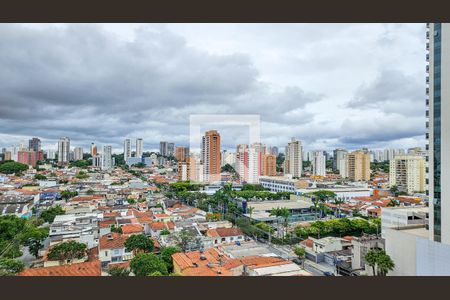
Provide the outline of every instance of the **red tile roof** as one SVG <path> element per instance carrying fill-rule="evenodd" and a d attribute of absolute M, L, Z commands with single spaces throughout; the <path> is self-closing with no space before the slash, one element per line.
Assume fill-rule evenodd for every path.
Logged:
<path fill-rule="evenodd" d="M 209 229 L 206 233 L 207 236 L 214 237 L 228 237 L 235 236 L 244 235 L 242 231 L 238 228 L 218 228 L 214 229 Z"/>
<path fill-rule="evenodd" d="M 139 224 L 126 224 L 121 227 L 123 235 L 124 234 L 129 234 L 142 233 L 144 230 L 143 226 Z"/>
<path fill-rule="evenodd" d="M 17 275 L 22 276 L 101 276 L 101 264 L 99 260 L 94 261 L 86 262 L 67 265 L 55 266 L 48 267 L 34 268 L 27 269 Z"/>
<path fill-rule="evenodd" d="M 124 248 L 124 244 L 128 237 L 119 233 L 113 232 L 111 232 L 100 237 L 99 244 L 100 249 L 115 249 Z"/>

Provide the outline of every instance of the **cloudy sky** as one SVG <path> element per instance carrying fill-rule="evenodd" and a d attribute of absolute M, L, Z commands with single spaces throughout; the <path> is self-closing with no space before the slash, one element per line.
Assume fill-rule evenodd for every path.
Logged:
<path fill-rule="evenodd" d="M 367 147 L 374 149 L 424 146 L 425 118 L 425 24 L 70 24 L 34 25 L 0 24 L 0 147 L 7 147 L 35 136 L 42 138 L 44 148 L 54 148 L 58 137 L 70 136 L 72 146 L 84 146 L 86 152 L 90 143 L 111 144 L 119 152 L 124 138 L 143 137 L 145 150 L 157 149 L 161 140 L 171 141 L 178 145 L 189 145 L 189 116 L 193 114 L 259 114 L 261 119 L 261 139 L 268 145 L 283 147 L 292 136 L 301 139 L 306 150 Z M 234 148 L 235 143 L 246 142 L 248 134 L 244 127 L 208 124 L 203 129 L 219 129 L 224 148 Z"/>

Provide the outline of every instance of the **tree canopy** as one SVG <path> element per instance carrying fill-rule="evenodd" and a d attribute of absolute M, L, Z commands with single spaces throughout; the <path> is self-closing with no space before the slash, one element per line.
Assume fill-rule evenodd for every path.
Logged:
<path fill-rule="evenodd" d="M 58 205 L 57 206 L 48 208 L 49 209 L 45 210 L 41 213 L 41 217 L 45 222 L 52 223 L 57 215 L 64 215 L 65 213 L 64 209 L 62 209 L 62 207 Z"/>
<path fill-rule="evenodd" d="M 161 251 L 160 257 L 164 262 L 166 265 L 168 271 L 171 272 L 173 271 L 173 262 L 172 255 L 176 253 L 181 252 L 181 249 L 178 247 L 164 247 Z"/>
<path fill-rule="evenodd" d="M 137 276 L 147 276 L 153 273 L 158 272 L 164 275 L 168 275 L 168 271 L 165 262 L 153 253 L 139 253 L 130 261 L 130 267 L 133 273 Z"/>
<path fill-rule="evenodd" d="M 23 171 L 28 170 L 28 165 L 20 163 L 13 161 L 8 161 L 10 162 L 6 162 L 0 165 L 0 173 L 8 174 L 12 174 L 19 173 Z"/>
<path fill-rule="evenodd" d="M 86 254 L 87 248 L 87 244 L 81 243 L 74 241 L 66 241 L 68 242 L 63 242 L 52 247 L 48 252 L 47 256 L 49 260 L 56 260 L 60 261 L 67 260 L 79 259 L 83 258 Z"/>
<path fill-rule="evenodd" d="M 147 237 L 146 235 L 142 234 L 135 234 L 137 235 L 132 235 L 128 237 L 124 244 L 126 250 L 130 252 L 133 251 L 152 252 L 154 248 L 154 244 L 153 240 Z"/>

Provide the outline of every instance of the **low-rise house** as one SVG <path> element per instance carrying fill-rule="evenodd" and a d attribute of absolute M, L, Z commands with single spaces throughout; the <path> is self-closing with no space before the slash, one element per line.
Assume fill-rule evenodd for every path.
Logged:
<path fill-rule="evenodd" d="M 128 237 L 128 236 L 118 233 L 112 232 L 100 237 L 99 244 L 99 258 L 103 267 L 106 267 L 108 264 L 113 263 L 121 262 L 131 260 L 133 257 L 133 253 L 126 251 L 124 244 Z"/>
<path fill-rule="evenodd" d="M 244 241 L 244 233 L 238 228 L 218 228 L 214 229 L 210 229 L 206 231 L 206 236 L 213 238 L 213 244 L 215 245 Z"/>

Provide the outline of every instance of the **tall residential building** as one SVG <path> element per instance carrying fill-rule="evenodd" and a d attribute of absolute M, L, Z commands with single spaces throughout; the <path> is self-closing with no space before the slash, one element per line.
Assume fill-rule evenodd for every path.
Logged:
<path fill-rule="evenodd" d="M 129 139 L 125 139 L 124 142 L 124 146 L 123 144 L 124 150 L 124 159 L 126 163 L 127 159 L 131 157 L 131 140 Z"/>
<path fill-rule="evenodd" d="M 248 159 L 248 183 L 253 183 L 251 184 L 258 183 L 259 181 L 259 176 L 262 174 L 263 170 L 263 156 L 265 149 L 265 147 L 260 143 L 254 143 L 249 146 L 248 151 L 249 152 Z"/>
<path fill-rule="evenodd" d="M 302 155 L 302 146 L 301 142 L 293 137 L 286 147 L 285 150 L 284 173 L 293 177 L 301 177 L 302 173 L 302 164 L 303 160 Z"/>
<path fill-rule="evenodd" d="M 82 160 L 83 158 L 83 148 L 81 147 L 75 147 L 74 150 L 74 160 Z"/>
<path fill-rule="evenodd" d="M 220 146 L 221 142 L 220 135 L 217 130 L 211 130 L 206 132 L 202 139 L 201 151 L 202 153 L 201 163 L 203 166 L 203 170 L 204 176 L 203 180 L 209 182 L 220 181 Z"/>
<path fill-rule="evenodd" d="M 425 158 L 421 156 L 411 155 L 397 155 L 394 159 L 390 161 L 389 178 L 390 186 L 398 186 L 399 191 L 403 191 L 411 194 L 415 192 L 425 192 Z"/>
<path fill-rule="evenodd" d="M 232 167 L 236 169 L 236 153 L 227 151 L 228 150 L 223 150 L 221 153 L 221 167 L 225 166 L 227 164 L 231 165 Z"/>
<path fill-rule="evenodd" d="M 349 179 L 355 181 L 370 181 L 370 153 L 358 150 L 352 152 L 348 154 L 348 158 L 347 169 Z"/>
<path fill-rule="evenodd" d="M 18 162 L 24 164 L 35 167 L 37 162 L 37 161 L 45 159 L 44 158 L 44 156 L 43 151 L 19 150 L 18 155 Z"/>
<path fill-rule="evenodd" d="M 160 141 L 160 154 L 163 156 L 168 156 L 168 145 L 169 143 L 165 141 Z"/>
<path fill-rule="evenodd" d="M 2 154 L 4 154 L 4 161 L 11 160 L 12 160 L 12 155 L 11 151 L 6 151 Z"/>
<path fill-rule="evenodd" d="M 263 157 L 263 176 L 276 176 L 277 172 L 276 171 L 276 155 L 272 153 L 268 153 L 270 154 L 264 154 Z"/>
<path fill-rule="evenodd" d="M 70 151 L 70 139 L 67 137 L 61 137 L 58 143 L 58 163 L 61 164 L 66 164 L 68 163 L 70 159 L 69 155 Z"/>
<path fill-rule="evenodd" d="M 56 157 L 56 152 L 53 150 L 49 149 L 48 151 L 47 149 L 46 156 L 47 154 L 47 159 L 54 160 Z"/>
<path fill-rule="evenodd" d="M 347 164 L 348 154 L 347 150 L 343 149 L 335 149 L 333 152 L 333 167 L 334 171 L 339 171 L 339 173 L 342 178 L 346 178 L 348 177 Z"/>
<path fill-rule="evenodd" d="M 168 143 L 167 148 L 167 156 L 174 156 L 174 147 L 175 149 L 174 143 Z"/>
<path fill-rule="evenodd" d="M 97 147 L 95 143 L 91 143 L 90 152 L 91 156 L 93 157 L 97 155 Z"/>
<path fill-rule="evenodd" d="M 36 152 L 41 150 L 41 140 L 39 138 L 33 137 L 33 138 L 29 140 L 29 149 L 30 151 L 34 151 Z"/>
<path fill-rule="evenodd" d="M 270 146 L 269 153 L 274 155 L 277 156 L 278 156 L 279 152 L 279 150 L 277 146 L 272 146 L 271 148 Z"/>
<path fill-rule="evenodd" d="M 326 158 L 323 151 L 314 151 L 314 154 L 312 162 L 313 174 L 315 176 L 325 176 L 326 174 Z"/>
<path fill-rule="evenodd" d="M 108 145 L 104 145 L 106 146 L 103 146 L 103 151 L 101 157 L 101 169 L 104 170 L 109 170 L 113 168 L 112 150 L 112 146 Z"/>
<path fill-rule="evenodd" d="M 138 157 L 142 157 L 143 155 L 143 139 L 141 138 L 137 138 L 136 141 L 136 152 L 135 156 Z"/>
<path fill-rule="evenodd" d="M 189 148 L 187 147 L 182 147 L 180 146 L 175 148 L 175 155 L 174 155 L 176 160 L 180 162 L 186 161 L 187 158 L 189 154 Z"/>
<path fill-rule="evenodd" d="M 248 155 L 249 155 L 248 149 L 248 145 L 244 144 L 238 144 L 236 148 L 236 165 L 235 169 L 237 173 L 239 176 L 241 182 L 247 182 L 248 180 L 248 163 L 249 159 Z"/>

